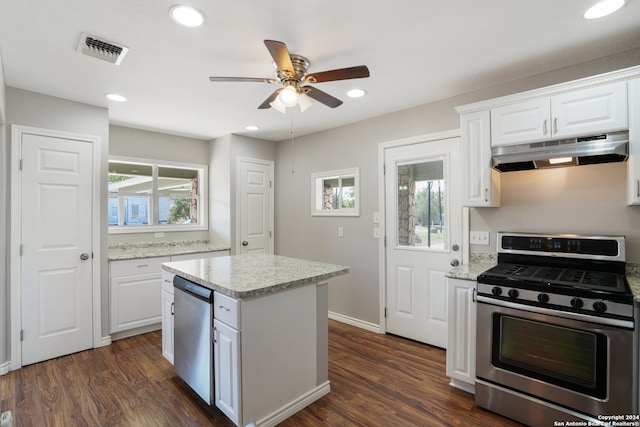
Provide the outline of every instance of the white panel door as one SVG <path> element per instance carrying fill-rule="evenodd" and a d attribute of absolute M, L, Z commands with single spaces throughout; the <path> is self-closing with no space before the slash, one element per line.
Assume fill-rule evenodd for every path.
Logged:
<path fill-rule="evenodd" d="M 255 161 L 241 160 L 239 164 L 239 225 L 239 253 L 273 253 L 272 226 L 273 204 L 271 182 L 272 184 L 272 164 Z"/>
<path fill-rule="evenodd" d="M 445 274 L 451 267 L 452 260 L 460 257 L 461 221 L 460 138 L 446 139 L 386 149 L 384 155 L 385 171 L 386 263 L 386 330 L 391 333 L 443 348 L 447 348 L 447 285 Z"/>
<path fill-rule="evenodd" d="M 21 238 L 23 253 L 21 258 L 22 292 L 22 365 L 28 364 L 91 348 L 93 340 L 92 282 L 92 164 L 92 144 L 88 142 L 40 135 L 23 134 L 21 142 L 22 162 L 22 223 Z"/>

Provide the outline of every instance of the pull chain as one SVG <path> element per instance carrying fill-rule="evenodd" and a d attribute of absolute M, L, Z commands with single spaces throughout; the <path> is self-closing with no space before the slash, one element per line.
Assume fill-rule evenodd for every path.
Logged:
<path fill-rule="evenodd" d="M 294 141 L 293 120 L 293 111 L 291 114 L 290 126 L 291 144 L 291 173 L 295 175 L 294 160 L 295 156 L 294 145 Z"/>

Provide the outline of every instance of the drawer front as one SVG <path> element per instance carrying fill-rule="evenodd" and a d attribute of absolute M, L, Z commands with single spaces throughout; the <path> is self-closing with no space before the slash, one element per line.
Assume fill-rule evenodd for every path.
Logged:
<path fill-rule="evenodd" d="M 234 299 L 219 293 L 215 291 L 214 296 L 214 317 L 228 325 L 236 329 L 240 329 L 239 324 L 240 304 L 239 300 Z"/>
<path fill-rule="evenodd" d="M 162 269 L 160 264 L 171 261 L 169 257 L 155 257 L 153 258 L 144 258 L 128 260 L 114 261 L 110 262 L 110 273 L 111 277 L 118 277 L 136 275 L 141 274 L 160 273 Z"/>
<path fill-rule="evenodd" d="M 175 274 L 165 270 L 162 270 L 162 290 L 167 292 L 172 295 L 173 295 L 174 292 L 173 281 Z"/>

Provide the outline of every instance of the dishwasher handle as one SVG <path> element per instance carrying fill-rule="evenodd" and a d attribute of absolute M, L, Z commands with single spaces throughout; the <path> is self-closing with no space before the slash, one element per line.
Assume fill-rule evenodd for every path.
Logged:
<path fill-rule="evenodd" d="M 209 303 L 213 303 L 213 290 L 200 285 L 183 278 L 176 275 L 173 280 L 174 289 L 178 289 L 196 298 Z"/>

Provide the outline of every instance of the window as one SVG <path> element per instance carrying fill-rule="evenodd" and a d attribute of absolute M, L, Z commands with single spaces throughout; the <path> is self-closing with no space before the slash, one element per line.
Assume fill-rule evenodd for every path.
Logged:
<path fill-rule="evenodd" d="M 108 207 L 108 220 L 110 233 L 191 230 L 207 230 L 207 203 L 206 180 L 207 166 L 137 159 L 112 158 L 109 162 L 108 185 L 109 200 Z"/>
<path fill-rule="evenodd" d="M 315 216 L 359 216 L 359 168 L 353 168 L 350 169 L 315 173 L 311 175 L 312 199 L 311 213 Z"/>

